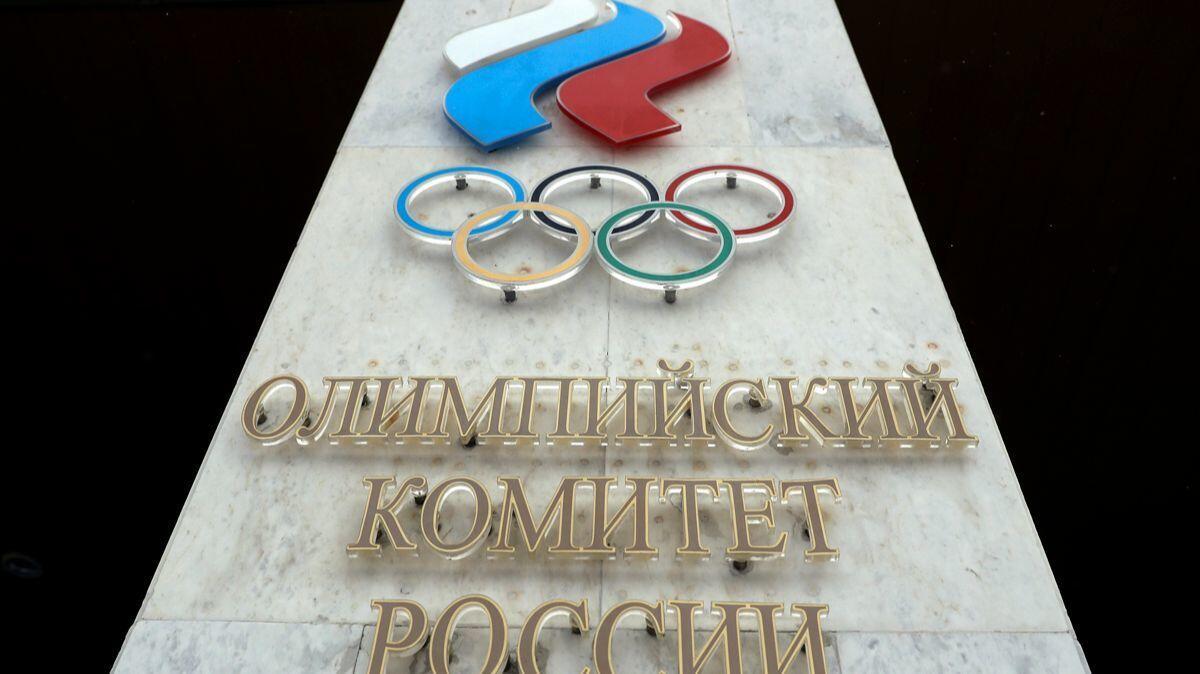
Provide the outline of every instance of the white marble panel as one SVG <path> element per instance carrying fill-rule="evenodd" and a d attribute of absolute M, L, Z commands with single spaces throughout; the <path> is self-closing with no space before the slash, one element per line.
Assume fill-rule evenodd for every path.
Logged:
<path fill-rule="evenodd" d="M 319 392 L 323 375 L 458 375 L 466 397 L 478 397 L 496 375 L 604 374 L 606 367 L 608 277 L 594 264 L 566 285 L 506 305 L 498 293 L 472 284 L 455 268 L 448 248 L 421 243 L 402 233 L 391 212 L 390 198 L 408 178 L 435 167 L 470 161 L 469 149 L 345 149 L 336 160 L 276 296 L 166 552 L 145 609 L 146 618 L 175 619 L 371 622 L 371 598 L 413 597 L 434 608 L 465 592 L 491 593 L 516 615 L 554 595 L 599 599 L 599 562 L 567 563 L 550 567 L 521 560 L 483 562 L 481 555 L 450 564 L 426 551 L 421 557 L 348 558 L 344 547 L 355 538 L 367 492 L 361 482 L 365 475 L 424 475 L 433 480 L 466 473 L 493 485 L 498 475 L 523 475 L 533 503 L 545 503 L 562 476 L 603 471 L 602 448 L 493 448 L 314 445 L 257 446 L 244 436 L 237 417 L 249 391 L 275 373 L 295 372 Z M 525 227 L 495 243 L 492 261 L 509 269 L 527 264 L 537 267 L 566 254 L 568 246 Z M 608 156 L 567 149 L 492 164 L 530 179 L 566 165 L 607 160 Z M 448 201 L 418 202 L 430 215 L 465 208 L 450 186 Z"/>
<path fill-rule="evenodd" d="M 1080 658 L 1075 641 L 1069 633 L 912 633 L 906 634 L 845 632 L 835 635 L 844 674 L 855 674 L 1087 674 L 1088 670 Z"/>
<path fill-rule="evenodd" d="M 742 599 L 829 603 L 829 629 L 896 630 L 1067 630 L 1066 619 L 1052 577 L 947 298 L 888 148 L 824 150 L 799 148 L 665 149 L 624 154 L 622 162 L 659 177 L 709 161 L 746 162 L 776 172 L 796 189 L 798 216 L 778 238 L 740 248 L 729 271 L 712 285 L 680 293 L 678 302 L 668 306 L 658 294 L 613 284 L 609 371 L 615 375 L 653 375 L 657 356 L 696 360 L 698 374 L 716 379 L 779 375 L 898 376 L 905 362 L 936 362 L 961 381 L 959 395 L 970 429 L 982 438 L 978 449 L 893 455 L 842 449 L 764 450 L 744 454 L 726 448 L 692 449 L 609 447 L 607 454 L 610 473 L 624 475 L 729 476 L 788 478 L 838 477 L 844 496 L 842 504 L 825 503 L 831 542 L 842 549 L 840 561 L 808 564 L 802 558 L 802 509 L 798 503 L 779 513 L 778 527 L 793 533 L 786 558 L 755 563 L 748 574 L 734 574 L 721 557 L 728 540 L 727 501 L 709 509 L 704 534 L 716 553 L 708 563 L 675 561 L 679 517 L 664 517 L 662 535 L 669 546 L 658 561 L 624 559 L 605 564 L 604 606 L 628 597 Z M 702 250 L 670 231 L 628 243 L 629 259 L 671 268 L 695 266 Z M 697 192 L 694 199 L 742 225 L 769 211 L 746 186 L 733 193 L 718 184 L 714 193 Z"/>
<path fill-rule="evenodd" d="M 749 111 L 753 143 L 762 146 L 811 146 L 815 145 L 852 146 L 887 144 L 886 134 L 842 22 L 835 0 L 728 0 L 734 29 L 735 49 L 741 55 L 746 105 Z"/>
<path fill-rule="evenodd" d="M 323 674 L 348 674 L 354 671 L 363 632 L 363 625 L 329 624 L 301 624 L 201 621 L 144 621 L 136 622 L 130 632 L 113 671 L 117 674 L 143 674 L 176 672 L 224 674 L 228 672 L 279 672 Z"/>

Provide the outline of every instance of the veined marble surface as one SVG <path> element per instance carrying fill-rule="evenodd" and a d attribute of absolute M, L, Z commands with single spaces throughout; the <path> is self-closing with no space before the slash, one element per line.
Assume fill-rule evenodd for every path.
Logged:
<path fill-rule="evenodd" d="M 873 633 L 848 632 L 837 634 L 837 644 L 842 670 L 846 672 L 900 673 L 919 672 L 1001 674 L 1090 674 L 1074 639 L 1067 633 L 1034 634 L 1028 633 Z"/>
<path fill-rule="evenodd" d="M 831 672 L 1086 671 L 1011 465 L 833 0 L 718 0 L 634 2 L 659 14 L 671 8 L 712 24 L 734 39 L 734 58 L 710 77 L 655 98 L 684 124 L 684 131 L 635 149 L 613 151 L 560 116 L 550 94 L 538 102 L 556 126 L 518 147 L 481 155 L 441 115 L 440 98 L 452 80 L 440 52 L 446 38 L 466 28 L 533 8 L 538 1 L 408 0 L 377 64 L 241 375 L 116 668 L 120 671 L 364 671 L 376 598 L 416 598 L 433 616 L 458 595 L 482 592 L 500 601 L 514 630 L 533 607 L 550 598 L 588 599 L 594 615 L 622 598 L 827 602 Z M 495 375 L 647 375 L 658 357 L 695 359 L 701 377 L 895 376 L 907 362 L 936 362 L 961 382 L 958 394 L 979 447 L 963 451 L 892 453 L 823 449 L 740 453 L 727 449 L 418 447 L 258 446 L 244 437 L 237 417 L 250 390 L 275 373 L 302 376 L 319 400 L 322 375 L 458 375 L 467 396 L 478 396 Z M 447 249 L 417 242 L 401 232 L 390 202 L 407 179 L 436 167 L 474 162 L 513 172 L 529 187 L 558 169 L 585 163 L 617 163 L 644 172 L 660 186 L 692 165 L 724 161 L 753 164 L 780 174 L 797 192 L 797 215 L 778 238 L 740 249 L 732 266 L 714 285 L 681 293 L 677 304 L 612 281 L 595 262 L 566 285 L 505 305 L 496 293 L 471 284 L 456 269 Z M 498 504 L 497 475 L 522 475 L 535 508 L 542 508 L 563 475 L 839 478 L 844 499 L 823 501 L 830 541 L 842 551 L 836 563 L 804 563 L 801 505 L 777 508 L 777 528 L 792 532 L 788 555 L 735 575 L 722 557 L 728 538 L 727 501 L 705 508 L 704 541 L 715 552 L 709 561 L 677 562 L 678 518 L 665 517 L 658 528 L 659 561 L 485 561 L 482 555 L 450 563 L 429 553 L 349 559 L 344 546 L 356 537 L 369 475 L 445 477 L 468 474 L 489 485 Z M 525 223 L 512 235 L 478 246 L 478 258 L 502 268 L 543 268 L 567 250 Z M 661 223 L 620 251 L 630 260 L 666 268 L 695 265 L 712 251 Z M 733 193 L 719 188 L 690 191 L 688 199 L 740 222 L 765 217 L 773 205 L 751 186 Z M 501 202 L 481 188 L 457 196 L 452 188 L 419 202 L 422 215 L 450 226 L 459 210 Z M 545 630 L 550 672 L 579 671 L 588 654 L 567 630 Z M 555 197 L 595 221 L 627 198 L 608 189 Z M 661 657 L 631 629 L 623 656 L 637 672 Z M 468 613 L 461 639 L 467 653 L 478 618 Z M 392 671 L 424 671 L 420 662 L 396 658 Z"/>
<path fill-rule="evenodd" d="M 197 672 L 219 674 L 237 671 L 350 674 L 359 658 L 363 627 L 358 625 L 332 624 L 260 623 L 212 621 L 164 621 L 144 620 L 138 622 L 130 632 L 114 671 L 120 674 L 135 674 L 163 672 Z"/>

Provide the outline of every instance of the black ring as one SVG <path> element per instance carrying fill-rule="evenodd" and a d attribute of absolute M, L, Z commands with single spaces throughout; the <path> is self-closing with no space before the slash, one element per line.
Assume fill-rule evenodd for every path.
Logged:
<path fill-rule="evenodd" d="M 660 195 L 656 186 L 646 177 L 631 170 L 616 166 L 606 165 L 584 165 L 570 168 L 560 171 L 541 181 L 531 193 L 530 202 L 541 203 L 542 194 L 550 184 L 562 178 L 573 174 L 600 171 L 621 174 L 633 179 L 643 186 L 649 195 L 649 202 L 659 201 Z M 645 224 L 655 215 L 655 211 L 646 211 L 631 222 L 615 227 L 613 231 L 614 235 L 623 233 Z M 544 212 L 535 212 L 534 216 L 543 224 L 552 228 L 564 234 L 575 235 L 575 230 L 571 227 L 564 225 L 555 221 Z"/>

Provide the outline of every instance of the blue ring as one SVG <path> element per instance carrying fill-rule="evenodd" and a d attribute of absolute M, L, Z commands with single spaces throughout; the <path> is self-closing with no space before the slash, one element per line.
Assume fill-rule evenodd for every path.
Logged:
<path fill-rule="evenodd" d="M 491 175 L 504 181 L 514 192 L 514 202 L 525 202 L 525 191 L 520 182 L 509 174 L 492 168 L 473 166 L 458 166 L 436 170 L 421 176 L 409 182 L 396 199 L 395 212 L 404 224 L 414 230 L 428 235 L 449 239 L 454 235 L 454 230 L 437 229 L 420 223 L 408 213 L 406 204 L 412 192 L 427 181 L 449 174 L 464 173 L 479 173 Z M 474 229 L 469 235 L 473 236 L 488 232 L 505 225 L 520 217 L 520 211 L 511 211 L 495 218 L 492 222 L 482 224 Z"/>

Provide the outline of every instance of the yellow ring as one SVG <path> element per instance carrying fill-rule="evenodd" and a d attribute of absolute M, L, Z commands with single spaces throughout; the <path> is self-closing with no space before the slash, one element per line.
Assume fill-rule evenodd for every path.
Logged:
<path fill-rule="evenodd" d="M 474 215 L 454 231 L 452 242 L 452 248 L 456 261 L 471 275 L 500 285 L 525 286 L 538 283 L 569 272 L 586 260 L 592 249 L 594 236 L 589 226 L 581 217 L 563 208 L 549 204 L 529 202 L 518 202 L 493 207 Z M 506 274 L 485 269 L 472 258 L 467 247 L 469 233 L 481 222 L 486 221 L 499 214 L 514 210 L 544 212 L 557 216 L 575 229 L 577 237 L 575 250 L 565 261 L 554 267 L 545 271 L 527 274 Z"/>

